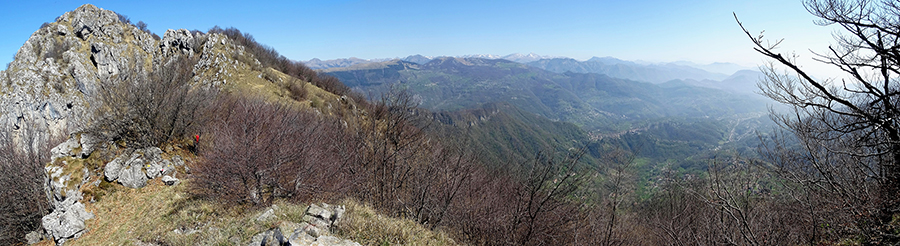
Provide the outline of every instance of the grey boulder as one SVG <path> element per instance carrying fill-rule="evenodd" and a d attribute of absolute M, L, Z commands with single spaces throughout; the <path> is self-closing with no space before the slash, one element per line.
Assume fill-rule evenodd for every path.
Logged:
<path fill-rule="evenodd" d="M 63 243 L 69 239 L 76 238 L 82 234 L 86 229 L 84 221 L 93 218 L 93 214 L 86 211 L 84 204 L 80 203 L 81 196 L 68 196 L 52 213 L 45 215 L 42 219 L 42 225 L 45 231 L 55 240 L 58 245 Z"/>

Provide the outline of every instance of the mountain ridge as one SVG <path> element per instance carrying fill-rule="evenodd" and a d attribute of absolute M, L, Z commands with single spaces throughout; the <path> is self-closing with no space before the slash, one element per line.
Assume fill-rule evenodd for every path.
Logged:
<path fill-rule="evenodd" d="M 525 110 L 551 119 L 569 121 L 591 129 L 609 124 L 613 119 L 631 121 L 656 117 L 683 115 L 701 115 L 708 116 L 717 115 L 741 108 L 740 97 L 730 97 L 724 92 L 718 89 L 689 86 L 675 90 L 667 89 L 649 83 L 615 78 L 605 75 L 568 72 L 556 73 L 510 61 L 489 59 L 442 57 L 421 65 L 397 60 L 382 63 L 378 66 L 372 65 L 330 69 L 321 71 L 338 78 L 349 86 L 359 91 L 378 93 L 377 91 L 396 83 L 418 96 L 423 107 L 433 110 L 453 110 L 469 108 L 482 103 L 498 101 L 507 101 Z M 693 104 L 690 97 L 698 93 L 730 103 Z M 707 107 L 714 114 L 708 115 L 700 107 Z"/>
<path fill-rule="evenodd" d="M 316 58 L 303 62 L 313 69 L 321 70 L 355 66 L 361 64 L 378 63 L 397 59 L 418 64 L 424 64 L 434 59 L 442 57 L 493 59 L 503 59 L 532 66 L 559 73 L 563 73 L 569 71 L 581 73 L 596 73 L 605 74 L 612 77 L 649 82 L 657 84 L 679 79 L 686 80 L 712 80 L 721 81 L 741 70 L 748 69 L 737 64 L 718 62 L 705 65 L 687 61 L 681 61 L 662 63 L 653 63 L 624 60 L 609 56 L 603 57 L 595 56 L 589 59 L 581 61 L 572 58 L 556 56 L 544 56 L 533 53 L 525 54 L 516 53 L 504 56 L 484 54 L 453 56 L 434 56 L 412 55 L 401 58 L 389 58 L 361 59 L 353 57 L 342 59 L 335 59 L 323 61 Z"/>

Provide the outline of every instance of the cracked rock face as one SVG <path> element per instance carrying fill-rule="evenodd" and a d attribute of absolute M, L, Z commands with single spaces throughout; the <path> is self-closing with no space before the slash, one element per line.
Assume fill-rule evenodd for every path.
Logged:
<path fill-rule="evenodd" d="M 60 133 L 65 134 L 84 125 L 82 116 L 88 111 L 86 99 L 93 95 L 101 79 L 107 79 L 119 73 L 122 68 L 135 65 L 161 53 L 155 40 L 148 34 L 141 31 L 134 32 L 137 28 L 119 20 L 116 13 L 87 4 L 57 18 L 55 22 L 46 25 L 34 32 L 17 53 L 14 59 L 0 75 L 0 93 L 6 98 L 0 102 L 0 127 L 19 129 L 27 127 L 36 127 L 40 132 Z"/>
<path fill-rule="evenodd" d="M 102 81 L 112 80 L 119 75 L 127 73 L 148 73 L 145 68 L 162 62 L 168 57 L 182 55 L 195 56 L 198 38 L 185 29 L 167 30 L 162 40 L 155 40 L 153 35 L 119 19 L 115 12 L 87 4 L 66 13 L 34 32 L 17 53 L 14 59 L 0 75 L 0 93 L 4 98 L 0 103 L 0 127 L 17 130 L 31 126 L 43 132 L 66 134 L 81 129 L 90 123 L 86 117 L 92 110 L 87 107 L 98 105 L 92 101 Z M 216 41 L 223 41 L 219 46 L 228 44 L 226 51 L 243 50 L 242 46 L 236 46 L 224 36 L 217 35 Z M 219 58 L 207 51 L 205 63 L 210 64 L 209 59 Z M 195 73 L 202 74 L 204 69 L 222 69 L 214 66 L 206 66 Z M 207 84 L 215 83 L 205 78 Z"/>
<path fill-rule="evenodd" d="M 173 30 L 169 29 L 171 30 L 167 30 L 160 42 L 160 48 L 164 53 L 168 53 L 172 51 L 180 51 L 186 54 L 193 55 L 193 50 L 194 38 L 190 31 L 183 29 Z"/>
<path fill-rule="evenodd" d="M 68 162 L 88 157 L 100 143 L 85 134 L 71 136 L 67 141 L 58 145 L 51 150 L 51 163 L 45 166 L 48 180 L 45 184 L 44 191 L 53 209 L 51 213 L 42 217 L 42 227 L 47 236 L 51 237 L 59 246 L 69 240 L 77 238 L 86 231 L 85 220 L 93 218 L 93 214 L 87 212 L 82 201 L 83 195 L 80 191 L 83 186 L 88 185 L 92 173 L 85 167 L 79 168 L 72 168 Z M 41 234 L 31 235 L 30 241 L 40 240 Z"/>

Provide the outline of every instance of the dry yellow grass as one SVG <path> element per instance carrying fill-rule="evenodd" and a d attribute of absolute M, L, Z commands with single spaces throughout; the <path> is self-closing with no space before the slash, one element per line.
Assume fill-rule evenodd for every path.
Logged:
<path fill-rule="evenodd" d="M 345 217 L 338 225 L 338 234 L 342 237 L 352 240 L 364 245 L 458 245 L 447 233 L 440 231 L 433 231 L 426 228 L 412 220 L 395 218 L 383 215 L 378 213 L 370 206 L 361 204 L 355 200 L 349 199 L 342 202 L 346 209 L 346 213 Z"/>
<path fill-rule="evenodd" d="M 67 242 L 67 245 L 132 245 L 136 243 L 145 242 L 167 245 L 244 245 L 255 235 L 270 228 L 274 228 L 287 221 L 299 222 L 306 210 L 306 205 L 277 202 L 276 219 L 261 221 L 255 219 L 268 208 L 226 207 L 220 203 L 191 197 L 186 191 L 189 187 L 186 182 L 175 186 L 166 186 L 157 180 L 151 180 L 145 188 L 131 189 L 110 183 L 95 203 L 86 202 L 86 208 L 96 216 L 86 222 L 89 231 L 80 238 Z M 347 212 L 336 230 L 337 236 L 355 241 L 365 245 L 458 245 L 446 233 L 427 229 L 411 220 L 394 218 L 377 213 L 374 209 L 353 200 L 345 200 L 340 205 L 346 206 Z M 47 240 L 38 245 L 53 245 Z"/>
<path fill-rule="evenodd" d="M 268 208 L 226 207 L 219 203 L 190 197 L 186 190 L 189 185 L 185 183 L 175 186 L 166 186 L 157 180 L 151 180 L 146 187 L 139 189 L 128 189 L 115 184 L 106 189 L 106 194 L 95 202 L 86 204 L 87 209 L 96 216 L 86 222 L 89 231 L 80 238 L 67 242 L 67 245 L 134 245 L 135 243 L 146 242 L 168 245 L 244 245 L 255 235 L 270 228 L 274 228 L 287 221 L 299 222 L 306 209 L 306 205 L 277 202 L 276 219 L 261 221 L 255 219 Z M 346 206 L 347 212 L 336 230 L 337 236 L 355 241 L 365 245 L 458 245 L 445 232 L 431 231 L 411 220 L 388 217 L 378 213 L 371 207 L 352 200 L 346 200 L 340 204 Z M 51 241 L 47 240 L 38 245 L 52 245 Z"/>
<path fill-rule="evenodd" d="M 131 245 L 137 242 L 150 242 L 171 245 L 226 245 L 242 244 L 249 240 L 252 236 L 268 228 L 265 223 L 258 223 L 253 219 L 256 213 L 246 212 L 239 208 L 227 208 L 218 203 L 193 198 L 184 191 L 189 185 L 185 183 L 175 186 L 166 186 L 157 180 L 151 180 L 147 187 L 139 189 L 128 189 L 114 184 L 108 193 L 93 204 L 86 204 L 87 209 L 95 215 L 94 219 L 86 221 L 89 231 L 80 238 L 66 245 Z"/>

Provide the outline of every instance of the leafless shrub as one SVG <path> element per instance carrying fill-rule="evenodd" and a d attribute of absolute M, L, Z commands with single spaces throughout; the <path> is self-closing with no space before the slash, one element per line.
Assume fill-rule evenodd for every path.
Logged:
<path fill-rule="evenodd" d="M 97 92 L 92 123 L 86 130 L 107 140 L 122 141 L 129 147 L 137 147 L 158 146 L 173 139 L 183 137 L 192 132 L 199 132 L 198 126 L 203 125 L 203 121 L 209 119 L 203 115 L 216 96 L 214 89 L 195 86 L 191 84 L 193 60 L 179 56 L 156 66 L 153 71 L 144 72 L 139 65 L 132 71 L 127 70 L 101 83 Z"/>
<path fill-rule="evenodd" d="M 51 210 L 47 195 L 43 191 L 46 176 L 44 169 L 44 165 L 49 162 L 50 148 L 60 142 L 59 138 L 47 135 L 47 133 L 39 132 L 35 124 L 22 128 L 16 133 L 8 131 L 0 131 L 0 174 L 0 244 L 9 245 L 24 243 L 25 234 L 41 228 L 41 217 Z"/>
<path fill-rule="evenodd" d="M 127 24 L 131 24 L 131 21 L 129 17 L 125 15 L 117 13 L 116 14 L 117 16 L 119 21 L 124 23 Z"/>
<path fill-rule="evenodd" d="M 823 225 L 809 219 L 816 217 L 808 209 L 790 197 L 790 191 L 781 186 L 779 180 L 758 163 L 738 158 L 718 158 L 709 161 L 708 177 L 689 176 L 685 178 L 678 178 L 671 173 L 665 174 L 659 192 L 650 199 L 637 213 L 643 219 L 637 223 L 647 224 L 654 234 L 656 243 L 671 245 L 777 245 L 816 244 L 822 242 L 821 229 Z"/>
<path fill-rule="evenodd" d="M 276 198 L 309 198 L 325 199 L 353 188 L 357 180 L 347 168 L 356 156 L 343 147 L 352 146 L 353 138 L 348 135 L 337 120 L 320 117 L 313 112 L 303 111 L 282 104 L 268 103 L 258 99 L 244 99 L 230 97 L 217 101 L 214 116 L 216 121 L 208 126 L 211 130 L 203 141 L 208 141 L 202 153 L 203 159 L 196 168 L 194 185 L 198 194 L 236 204 L 266 205 Z"/>
<path fill-rule="evenodd" d="M 138 21 L 135 25 L 138 29 L 146 33 L 153 33 L 148 29 L 148 25 L 145 22 L 141 21 Z"/>
<path fill-rule="evenodd" d="M 291 98 L 298 101 L 305 100 L 308 96 L 308 91 L 306 87 L 307 83 L 296 79 L 291 79 L 287 85 L 290 93 Z"/>
<path fill-rule="evenodd" d="M 420 166 L 416 166 L 412 172 L 408 187 L 397 196 L 401 214 L 404 214 L 418 222 L 431 228 L 444 225 L 444 221 L 448 218 L 448 214 L 455 204 L 459 202 L 459 197 L 463 196 L 463 188 L 471 184 L 473 174 L 482 170 L 478 168 L 474 154 L 460 145 L 448 145 L 430 146 L 430 154 L 424 155 Z"/>
<path fill-rule="evenodd" d="M 362 169 L 371 170 L 371 174 L 366 185 L 368 199 L 376 202 L 375 206 L 381 208 L 390 207 L 390 211 L 399 210 L 391 206 L 395 202 L 399 189 L 407 185 L 414 170 L 418 167 L 420 155 L 426 153 L 425 143 L 427 139 L 425 134 L 417 124 L 417 119 L 413 113 L 417 106 L 404 91 L 395 94 L 385 95 L 382 100 L 368 109 L 370 116 L 367 121 L 361 126 L 359 135 L 364 137 L 362 152 Z"/>

